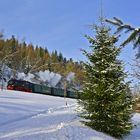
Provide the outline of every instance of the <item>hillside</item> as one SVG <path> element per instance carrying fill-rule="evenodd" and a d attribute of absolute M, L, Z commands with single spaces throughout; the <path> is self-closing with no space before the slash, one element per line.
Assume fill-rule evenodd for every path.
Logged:
<path fill-rule="evenodd" d="M 3 79 L 7 79 L 14 78 L 18 79 L 19 77 L 18 73 L 20 73 L 26 76 L 23 77 L 27 77 L 35 74 L 37 79 L 40 76 L 37 73 L 46 71 L 57 74 L 64 78 L 66 78 L 70 72 L 74 73 L 75 77 L 73 83 L 77 85 L 82 85 L 83 79 L 83 70 L 81 62 L 77 62 L 72 59 L 73 58 L 68 59 L 62 55 L 62 53 L 55 50 L 53 52 L 49 52 L 47 48 L 42 46 L 36 46 L 32 44 L 28 44 L 25 42 L 19 42 L 13 35 L 11 38 L 7 39 L 4 38 L 2 33 L 0 33 L 1 34 L 0 39 L 0 81 Z M 10 68 L 10 72 L 9 74 L 9 70 Z M 39 82 L 43 82 L 45 81 L 41 81 Z"/>
<path fill-rule="evenodd" d="M 27 93 L 16 91 L 9 91 L 5 90 L 0 92 L 0 140 L 16 140 L 14 139 L 23 140 L 111 140 L 115 139 L 111 137 L 99 132 L 93 130 L 89 128 L 84 126 L 80 123 L 80 119 L 77 115 L 76 109 L 78 109 L 77 106 L 77 101 L 73 99 L 67 99 L 68 105 L 69 106 L 65 106 L 65 100 L 64 98 L 48 96 L 37 94 L 31 93 Z M 140 137 L 140 116 L 139 114 L 135 114 L 133 118 L 134 123 L 139 125 L 131 132 L 131 135 L 123 139 L 128 140 L 138 140 Z"/>

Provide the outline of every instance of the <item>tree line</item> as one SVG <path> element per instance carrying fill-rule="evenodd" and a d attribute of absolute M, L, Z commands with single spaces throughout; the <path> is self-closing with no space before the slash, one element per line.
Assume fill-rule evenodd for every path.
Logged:
<path fill-rule="evenodd" d="M 53 72 L 63 75 L 61 76 L 65 76 L 70 72 L 74 72 L 75 74 L 75 80 L 78 84 L 82 84 L 83 78 L 83 71 L 82 67 L 81 62 L 77 62 L 72 59 L 73 58 L 68 59 L 62 55 L 62 53 L 55 50 L 53 52 L 49 52 L 47 48 L 43 48 L 42 46 L 37 46 L 39 45 L 34 46 L 32 43 L 28 44 L 24 41 L 25 42 L 19 42 L 13 35 L 11 38 L 7 39 L 6 40 L 1 32 L 0 37 L 0 68 L 1 72 L 4 65 L 5 65 L 12 69 L 13 71 L 13 76 L 16 75 L 17 72 L 24 72 L 25 74 L 39 72 L 37 71 L 43 70 L 41 71 L 48 70 L 51 72 Z"/>

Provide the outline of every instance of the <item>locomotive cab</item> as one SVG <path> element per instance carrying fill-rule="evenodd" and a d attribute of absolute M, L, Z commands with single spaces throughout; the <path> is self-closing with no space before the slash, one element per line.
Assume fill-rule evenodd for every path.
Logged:
<path fill-rule="evenodd" d="M 30 82 L 26 81 L 19 80 L 13 79 L 12 79 L 8 81 L 7 89 L 10 90 L 15 90 L 28 92 L 32 92 L 32 84 Z"/>

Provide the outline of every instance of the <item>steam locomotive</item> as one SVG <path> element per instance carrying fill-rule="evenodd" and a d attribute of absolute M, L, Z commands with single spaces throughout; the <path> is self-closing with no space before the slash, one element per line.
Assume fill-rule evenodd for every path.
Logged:
<path fill-rule="evenodd" d="M 27 92 L 31 92 L 41 94 L 56 96 L 64 97 L 64 96 L 68 98 L 76 98 L 79 96 L 76 93 L 76 92 L 68 90 L 66 90 L 66 94 L 64 90 L 65 89 L 59 88 L 51 87 L 43 85 L 37 84 L 36 84 L 23 80 L 12 79 L 8 81 L 7 88 L 9 90 L 15 90 Z"/>

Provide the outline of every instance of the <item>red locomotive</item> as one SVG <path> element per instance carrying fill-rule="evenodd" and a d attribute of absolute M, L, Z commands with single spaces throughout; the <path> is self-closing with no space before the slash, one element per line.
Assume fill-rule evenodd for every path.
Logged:
<path fill-rule="evenodd" d="M 27 81 L 25 81 L 21 80 L 23 81 L 20 80 L 12 79 L 8 81 L 7 89 L 10 90 L 15 90 L 28 92 L 32 92 L 32 84 L 31 83 Z"/>

